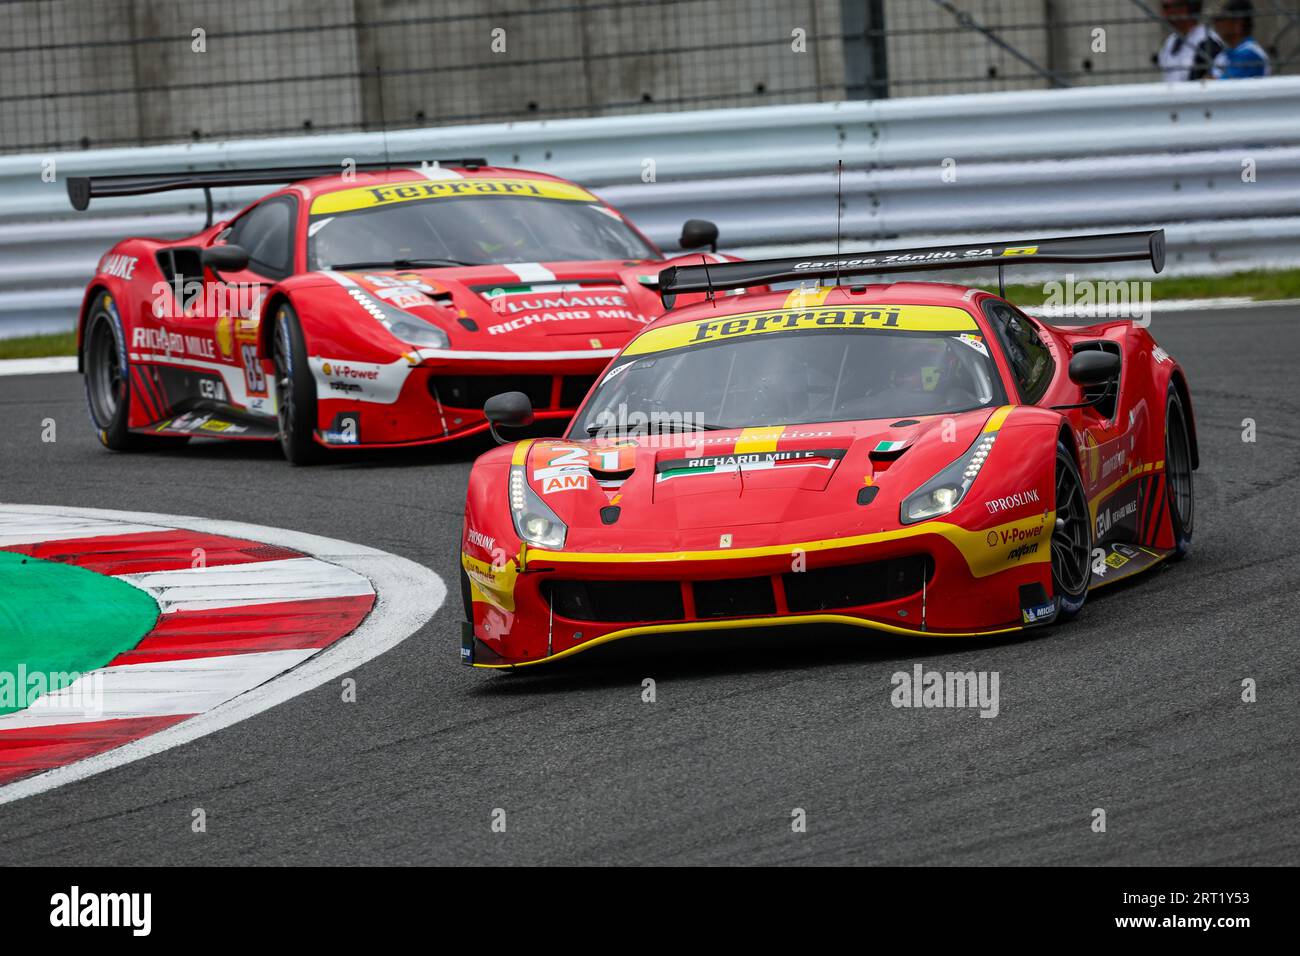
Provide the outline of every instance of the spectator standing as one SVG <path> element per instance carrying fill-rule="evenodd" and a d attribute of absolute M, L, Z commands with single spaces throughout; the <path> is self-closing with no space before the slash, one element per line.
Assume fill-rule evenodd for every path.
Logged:
<path fill-rule="evenodd" d="M 1214 22 L 1214 30 L 1223 39 L 1225 48 L 1215 59 L 1211 75 L 1216 79 L 1235 79 L 1266 76 L 1270 74 L 1270 64 L 1266 51 L 1252 38 L 1254 9 L 1251 0 L 1227 0 L 1221 8 Z"/>
<path fill-rule="evenodd" d="M 1224 44 L 1215 33 L 1200 22 L 1201 0 L 1162 0 L 1162 15 L 1173 31 L 1163 44 L 1157 56 L 1157 63 L 1167 82 L 1179 82 L 1204 79 L 1210 76 L 1215 59 L 1224 49 Z"/>

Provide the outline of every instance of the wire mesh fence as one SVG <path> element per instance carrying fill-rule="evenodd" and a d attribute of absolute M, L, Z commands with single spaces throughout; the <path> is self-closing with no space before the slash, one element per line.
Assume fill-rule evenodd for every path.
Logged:
<path fill-rule="evenodd" d="M 884 20 L 879 32 L 883 38 L 889 96 L 906 96 L 1158 81 L 1163 78 L 1155 60 L 1158 48 L 1171 31 L 1162 0 L 1034 0 L 1022 3 L 1006 0 L 895 0 L 883 3 Z M 1269 54 L 1273 73 L 1291 73 L 1300 68 L 1300 3 L 1295 0 L 1254 0 L 1251 26 L 1255 37 Z M 1189 4 L 1211 30 L 1225 4 L 1222 0 Z"/>
<path fill-rule="evenodd" d="M 1158 80 L 1154 53 L 1169 30 L 1156 0 L 497 0 L 182 0 L 0 0 L 0 152 L 7 153 L 570 117 Z M 1256 0 L 1255 34 L 1273 58 L 1276 73 L 1293 71 L 1300 48 L 1300 0 Z"/>

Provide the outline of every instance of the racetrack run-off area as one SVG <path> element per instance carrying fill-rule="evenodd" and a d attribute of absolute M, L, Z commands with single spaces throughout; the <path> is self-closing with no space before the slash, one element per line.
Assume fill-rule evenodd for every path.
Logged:
<path fill-rule="evenodd" d="M 0 805 L 81 779 L 201 736 L 274 703 L 283 690 L 311 686 L 301 681 L 307 661 L 334 658 L 345 641 L 349 654 L 365 641 L 361 626 L 399 640 L 407 635 L 389 609 L 414 605 L 431 614 L 440 598 L 441 584 L 431 573 L 412 567 L 427 585 L 423 601 L 403 593 L 379 595 L 396 580 L 391 568 L 409 564 L 384 553 L 311 536 L 213 521 L 124 512 L 0 505 L 0 740 Z M 342 659 L 345 665 L 365 658 L 365 653 Z M 370 640 L 372 654 L 387 645 Z"/>
<path fill-rule="evenodd" d="M 133 649 L 157 622 L 158 606 L 147 593 L 113 577 L 99 574 L 79 567 L 30 557 L 19 551 L 0 551 L 0 674 L 15 675 L 24 670 L 35 673 L 88 673 L 109 663 L 118 655 Z M 9 697 L 16 696 L 17 687 L 10 687 L 7 694 L 0 692 L 0 717 L 20 709 Z M 6 772 L 0 768 L 0 782 L 4 782 Z"/>
<path fill-rule="evenodd" d="M 1289 307 L 1154 315 L 1151 332 L 1188 371 L 1200 444 L 1196 534 L 1191 557 L 1092 596 L 1078 621 L 1023 640 L 943 643 L 781 627 L 766 633 L 627 640 L 525 674 L 478 673 L 458 664 L 460 607 L 455 594 L 407 640 L 214 733 L 63 787 L 0 806 L 0 863 L 116 864 L 619 863 L 1293 864 L 1300 861 L 1299 761 L 1300 667 L 1297 660 L 1300 416 L 1293 366 L 1300 349 L 1300 309 Z M 125 455 L 100 449 L 86 421 L 81 382 L 72 374 L 0 378 L 0 495 L 6 502 L 158 512 L 295 529 L 376 548 L 455 580 L 467 474 L 483 443 L 398 454 L 342 455 L 317 468 L 291 469 L 274 447 L 197 442 L 184 449 Z M 897 709 L 891 706 L 891 674 L 926 669 L 998 672 L 1002 706 L 993 720 L 970 710 Z M 356 701 L 345 702 L 338 683 L 344 674 L 356 680 Z M 191 832 L 191 812 L 207 813 L 207 833 Z M 796 807 L 807 813 L 807 833 L 790 829 Z M 44 420 L 57 422 L 57 442 L 41 442 Z M 1096 807 L 1107 810 L 1107 832 L 1091 828 Z M 1241 699 L 1246 678 L 1257 682 L 1257 702 Z M 656 681 L 656 702 L 642 701 L 644 679 Z M 497 809 L 506 813 L 506 833 L 490 827 Z"/>

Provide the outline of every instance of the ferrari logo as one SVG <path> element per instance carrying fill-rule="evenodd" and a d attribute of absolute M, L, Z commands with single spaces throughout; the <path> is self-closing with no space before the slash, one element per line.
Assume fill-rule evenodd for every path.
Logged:
<path fill-rule="evenodd" d="M 228 360 L 232 357 L 234 336 L 233 331 L 233 320 L 228 316 L 223 316 L 217 319 L 214 328 L 214 337 L 222 356 Z"/>

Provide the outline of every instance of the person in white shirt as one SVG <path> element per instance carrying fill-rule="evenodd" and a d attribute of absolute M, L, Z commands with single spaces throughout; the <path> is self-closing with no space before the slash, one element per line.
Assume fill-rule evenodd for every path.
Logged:
<path fill-rule="evenodd" d="M 1157 63 L 1167 82 L 1179 82 L 1204 79 L 1209 76 L 1215 59 L 1224 48 L 1224 44 L 1214 32 L 1199 21 L 1201 10 L 1201 0 L 1162 0 L 1162 15 L 1174 30 L 1162 45 L 1157 57 Z"/>

